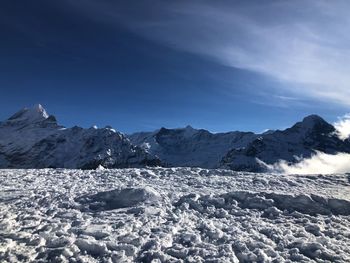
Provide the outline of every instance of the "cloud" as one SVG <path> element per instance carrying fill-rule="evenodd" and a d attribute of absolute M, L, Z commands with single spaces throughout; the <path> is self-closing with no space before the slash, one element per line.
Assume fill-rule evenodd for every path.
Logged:
<path fill-rule="evenodd" d="M 310 158 L 306 158 L 302 160 L 295 164 L 290 165 L 285 161 L 279 161 L 278 163 L 271 165 L 267 165 L 265 164 L 269 171 L 277 173 L 290 174 L 329 174 L 346 173 L 350 172 L 350 154 L 346 153 L 339 153 L 334 155 L 318 152 Z"/>
<path fill-rule="evenodd" d="M 344 140 L 349 138 L 350 134 L 350 114 L 348 114 L 346 115 L 338 120 L 338 121 L 334 123 L 334 126 L 336 129 L 340 139 Z"/>
<path fill-rule="evenodd" d="M 108 21 L 128 28 L 137 34 L 174 48 L 206 56 L 226 65 L 258 72 L 280 81 L 282 89 L 309 97 L 350 106 L 350 36 L 348 28 L 350 28 L 350 17 L 348 13 L 350 2 L 346 0 L 329 1 L 325 0 L 265 1 L 214 1 L 183 1 L 154 1 L 139 1 L 131 6 L 104 1 L 83 1 L 80 6 L 84 6 L 92 12 L 96 19 Z"/>

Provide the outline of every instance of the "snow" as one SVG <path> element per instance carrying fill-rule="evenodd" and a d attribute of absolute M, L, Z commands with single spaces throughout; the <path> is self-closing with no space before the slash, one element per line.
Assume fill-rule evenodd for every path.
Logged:
<path fill-rule="evenodd" d="M 49 116 L 41 105 L 37 105 L 32 108 L 25 108 L 14 115 L 4 122 L 0 123 L 0 168 L 45 168 L 49 167 L 56 168 L 98 168 L 100 164 L 105 167 L 136 167 L 161 163 L 158 159 L 148 154 L 139 147 L 133 146 L 125 136 L 109 127 L 100 129 L 95 126 L 89 129 L 85 129 L 75 126 L 71 128 L 66 128 L 58 125 L 55 117 Z"/>
<path fill-rule="evenodd" d="M 35 105 L 31 108 L 24 108 L 16 113 L 8 119 L 11 121 L 33 123 L 33 122 L 42 121 L 48 118 L 49 116 L 46 111 L 42 106 L 41 104 L 36 104 L 38 105 Z"/>
<path fill-rule="evenodd" d="M 86 129 L 76 126 L 68 128 L 58 125 L 56 118 L 48 114 L 40 104 L 30 108 L 24 108 L 5 121 L 0 123 L 0 168 L 49 168 L 92 169 L 154 166 L 177 167 L 221 168 L 257 172 L 267 172 L 272 169 L 285 171 L 289 173 L 296 166 L 298 173 L 309 173 L 311 168 L 316 171 L 320 170 L 318 165 L 309 165 L 308 158 L 312 157 L 319 152 L 335 157 L 333 163 L 345 162 L 341 170 L 333 168 L 326 164 L 322 169 L 325 173 L 332 173 L 347 172 L 348 154 L 339 160 L 337 153 L 350 154 L 350 140 L 341 140 L 335 128 L 317 115 L 310 115 L 290 128 L 283 131 L 275 131 L 262 134 L 256 134 L 249 132 L 212 133 L 203 129 L 195 129 L 190 126 L 184 128 L 170 129 L 162 128 L 153 132 L 145 132 L 137 133 L 127 136 L 115 130 L 110 126 L 103 128 L 93 127 Z M 298 165 L 305 163 L 310 169 L 299 169 Z"/>
<path fill-rule="evenodd" d="M 240 148 L 245 146 L 250 142 L 255 139 L 256 135 L 252 133 L 246 132 L 211 133 L 209 131 L 202 129 L 195 129 L 189 125 L 184 128 L 170 129 L 162 128 L 153 132 L 145 132 L 135 133 L 129 136 L 130 141 L 135 145 L 139 146 L 146 151 L 159 157 L 163 162 L 169 166 L 195 167 L 210 168 L 217 168 L 222 158 L 226 155 L 228 151 L 234 148 Z"/>
<path fill-rule="evenodd" d="M 132 188 L 116 189 L 108 191 L 103 192 L 99 192 L 96 194 L 84 196 L 76 200 L 80 203 L 87 204 L 89 209 L 98 210 L 111 210 L 119 208 L 132 207 L 140 203 L 153 203 L 157 201 L 160 197 L 158 193 L 153 189 L 149 187 L 142 188 Z"/>
<path fill-rule="evenodd" d="M 307 163 L 311 156 L 318 156 L 318 151 L 328 156 L 332 155 L 336 156 L 337 153 L 350 153 L 350 140 L 340 140 L 335 128 L 320 117 L 316 115 L 310 115 L 286 130 L 280 131 L 278 130 L 272 133 L 263 134 L 250 143 L 244 148 L 240 149 L 234 148 L 230 150 L 222 160 L 220 167 L 235 170 L 243 170 L 257 172 L 268 171 L 267 167 L 270 165 L 279 166 L 284 166 L 279 170 L 284 170 L 288 166 L 297 163 L 303 164 L 303 158 Z M 315 171 L 319 170 L 328 173 L 331 171 L 337 172 L 333 167 L 326 167 L 326 164 L 321 167 L 315 166 Z M 340 162 L 337 157 L 331 163 Z M 304 170 L 308 173 L 307 169 Z"/>
<path fill-rule="evenodd" d="M 152 262 L 236 262 L 350 262 L 350 178 L 348 174 L 319 175 L 286 175 L 262 174 L 193 168 L 139 168 L 114 170 L 107 169 L 91 170 L 48 169 L 34 170 L 0 170 L 0 262 Z"/>

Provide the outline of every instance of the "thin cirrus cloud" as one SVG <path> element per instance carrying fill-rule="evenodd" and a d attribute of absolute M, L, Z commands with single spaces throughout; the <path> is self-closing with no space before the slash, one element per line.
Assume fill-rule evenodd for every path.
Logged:
<path fill-rule="evenodd" d="M 89 12 L 95 14 L 96 18 L 123 25 L 137 34 L 177 49 L 206 56 L 226 65 L 261 73 L 280 81 L 282 89 L 304 96 L 348 106 L 350 105 L 350 29 L 350 17 L 348 13 L 350 2 L 345 0 L 329 1 L 324 0 L 266 1 L 159 1 L 139 1 L 140 8 L 113 3 L 92 1 L 85 5 Z"/>

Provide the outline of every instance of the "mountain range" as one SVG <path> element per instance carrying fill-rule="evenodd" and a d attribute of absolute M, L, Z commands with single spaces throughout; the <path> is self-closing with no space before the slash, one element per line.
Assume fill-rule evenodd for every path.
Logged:
<path fill-rule="evenodd" d="M 136 167 L 150 165 L 160 165 L 161 163 L 158 158 L 148 153 L 141 148 L 132 144 L 126 136 L 114 130 L 110 127 L 99 129 L 95 127 L 87 129 L 79 127 L 66 128 L 57 124 L 56 118 L 52 115 L 48 115 L 45 109 L 40 105 L 36 105 L 32 108 L 25 108 L 16 113 L 7 120 L 0 124 L 0 167 L 5 168 L 70 168 L 93 169 L 101 166 L 111 168 Z"/>
<path fill-rule="evenodd" d="M 65 168 L 94 169 L 98 167 L 115 168 L 153 166 L 177 167 L 181 166 L 211 168 L 224 168 L 234 170 L 261 172 L 266 171 L 266 165 L 275 163 L 282 160 L 292 163 L 298 162 L 301 158 L 307 158 L 318 152 L 333 154 L 340 152 L 350 153 L 350 139 L 340 139 L 334 127 L 316 114 L 308 116 L 288 129 L 271 131 L 261 134 L 235 131 L 224 133 L 212 133 L 203 129 L 195 129 L 190 126 L 184 128 L 174 129 L 161 128 L 152 132 L 142 132 L 126 135 L 119 132 L 108 126 L 100 129 L 94 127 L 86 129 L 76 126 L 69 128 L 59 125 L 54 115 L 49 115 L 41 105 L 35 105 L 34 107 L 22 109 L 6 120 L 0 123 L 0 168 Z"/>

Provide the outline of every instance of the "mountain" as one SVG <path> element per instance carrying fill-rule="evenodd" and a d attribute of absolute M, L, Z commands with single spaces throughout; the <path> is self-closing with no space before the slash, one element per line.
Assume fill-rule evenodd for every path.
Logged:
<path fill-rule="evenodd" d="M 160 165 L 160 160 L 145 151 L 140 147 L 132 145 L 126 136 L 108 127 L 102 129 L 92 128 L 86 129 L 79 127 L 68 128 L 58 125 L 55 117 L 48 114 L 41 105 L 36 105 L 32 108 L 25 108 L 16 113 L 7 120 L 0 123 L 0 168 L 45 168 L 49 167 L 58 168 L 72 168 L 93 169 L 101 165 L 107 168 L 136 167 L 150 165 Z"/>
<path fill-rule="evenodd" d="M 150 153 L 159 157 L 163 162 L 169 166 L 181 166 L 209 168 L 213 168 L 217 167 L 222 159 L 227 153 L 230 150 L 234 148 L 237 149 L 245 146 L 257 137 L 254 133 L 248 132 L 209 133 L 209 131 L 201 129 L 195 129 L 190 126 L 185 127 L 187 128 L 171 129 L 162 128 L 153 132 L 148 132 L 134 133 L 128 137 L 133 144 L 138 145 Z"/>
<path fill-rule="evenodd" d="M 272 164 L 282 160 L 292 163 L 298 162 L 302 158 L 309 157 L 318 151 L 330 154 L 335 154 L 339 152 L 350 153 L 350 143 L 349 139 L 345 140 L 341 140 L 338 136 L 335 128 L 320 117 L 316 115 L 310 115 L 290 128 L 282 131 L 278 130 L 260 135 L 245 147 L 240 149 L 234 148 L 230 150 L 220 163 L 220 167 L 227 168 L 234 170 L 242 170 L 256 172 L 264 171 L 266 166 L 264 164 Z"/>
<path fill-rule="evenodd" d="M 309 157 L 317 152 L 332 154 L 340 152 L 350 153 L 350 139 L 344 140 L 339 138 L 334 127 L 317 115 L 310 115 L 286 130 L 270 130 L 261 134 L 237 131 L 224 133 L 212 133 L 203 129 L 195 129 L 190 126 L 184 128 L 172 129 L 162 128 L 153 132 L 141 132 L 126 136 L 109 127 L 99 129 L 95 127 L 87 129 L 79 127 L 66 128 L 58 124 L 56 119 L 53 115 L 49 115 L 41 105 L 37 105 L 32 108 L 25 108 L 19 111 L 5 121 L 0 123 L 0 168 L 70 168 L 95 169 L 101 165 L 108 168 L 137 167 L 159 165 L 174 167 L 180 166 L 185 167 L 220 168 L 258 172 L 266 171 L 268 165 L 284 160 L 290 163 L 298 162 L 302 158 Z"/>

